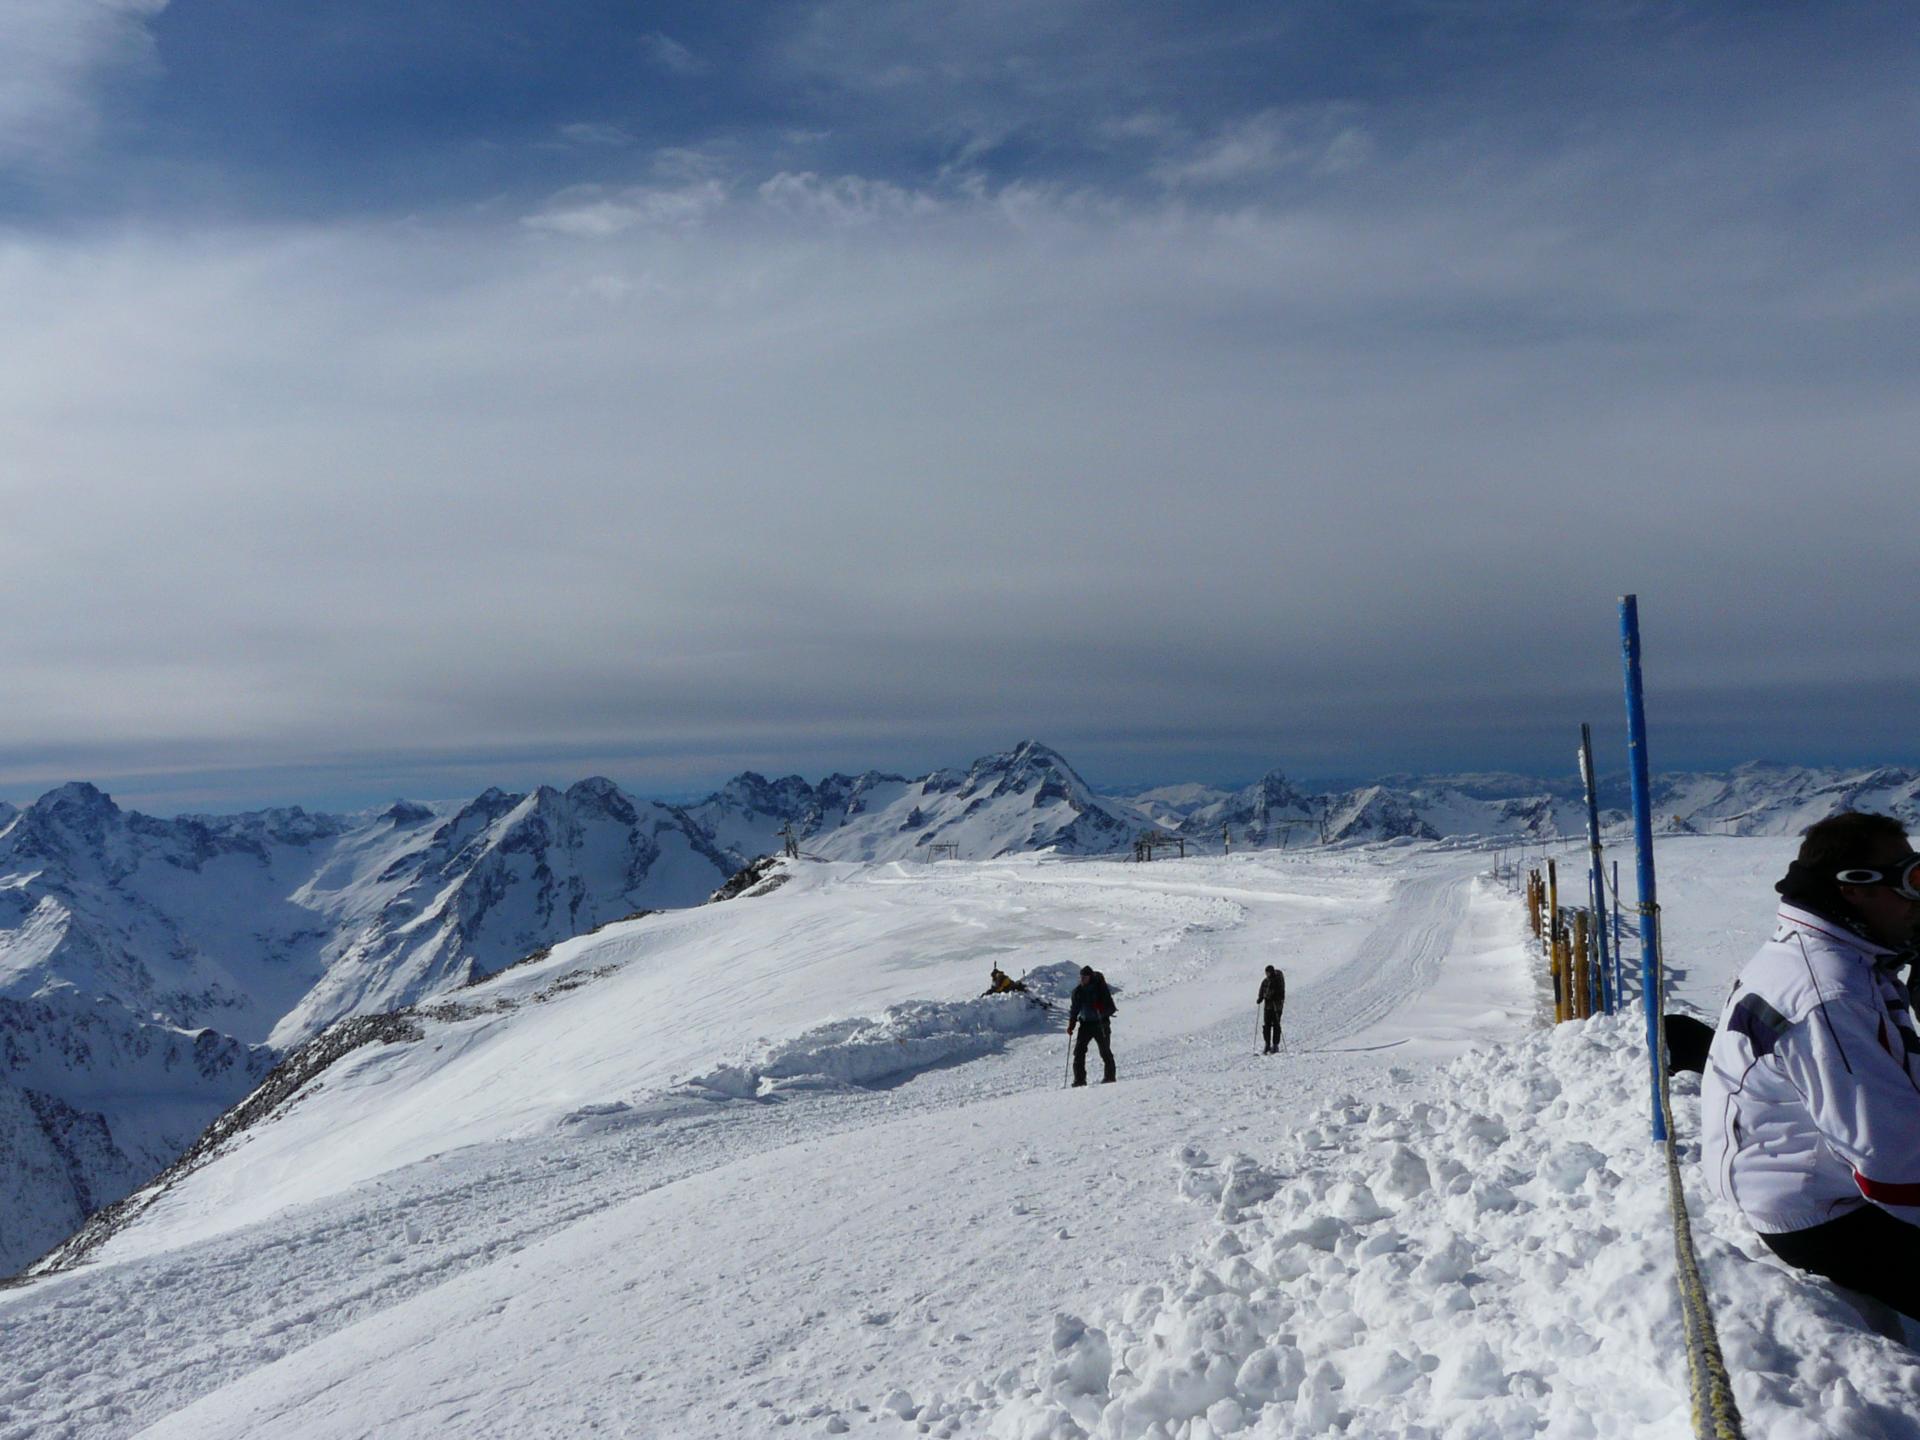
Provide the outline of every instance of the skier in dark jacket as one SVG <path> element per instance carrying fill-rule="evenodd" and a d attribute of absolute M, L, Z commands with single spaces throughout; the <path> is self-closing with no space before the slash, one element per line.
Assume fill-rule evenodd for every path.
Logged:
<path fill-rule="evenodd" d="M 1272 1054 L 1278 1050 L 1282 1035 L 1282 1018 L 1285 1000 L 1285 977 L 1274 965 L 1268 965 L 1257 996 L 1257 1003 L 1263 1007 L 1263 1034 L 1265 1047 L 1263 1053 Z"/>
<path fill-rule="evenodd" d="M 1110 1022 L 1116 1009 L 1110 989 L 1102 974 L 1089 966 L 1082 966 L 1080 981 L 1072 993 L 1069 1007 L 1068 1032 L 1071 1037 L 1078 1026 L 1080 1031 L 1073 1053 L 1073 1086 L 1086 1085 L 1086 1054 L 1090 1043 L 1097 1043 L 1104 1066 L 1103 1083 L 1112 1083 L 1116 1080 L 1115 1063 L 1111 1047 Z"/>

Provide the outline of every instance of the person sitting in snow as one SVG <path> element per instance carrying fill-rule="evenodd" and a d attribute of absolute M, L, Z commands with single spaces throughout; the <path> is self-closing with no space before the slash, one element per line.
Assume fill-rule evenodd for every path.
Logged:
<path fill-rule="evenodd" d="M 1008 993 L 1028 993 L 1028 988 L 1023 981 L 1014 979 L 996 966 L 991 969 L 989 990 L 982 994 L 989 995 Z"/>
<path fill-rule="evenodd" d="M 1277 1053 L 1282 1036 L 1282 1017 L 1285 999 L 1285 977 L 1274 965 L 1268 964 L 1255 1002 L 1263 1008 L 1264 1054 Z"/>
<path fill-rule="evenodd" d="M 1920 1042 L 1912 1027 L 1907 986 L 1898 975 L 1920 930 L 1920 858 L 1899 821 L 1881 815 L 1845 811 L 1810 827 L 1778 890 L 1783 900 L 1772 936 L 1740 973 L 1721 1012 L 1708 1054 L 1701 1090 L 1702 1162 L 1715 1189 L 1739 1206 L 1770 1249 L 1789 1264 L 1877 1298 L 1909 1316 L 1920 1318 Z"/>
<path fill-rule="evenodd" d="M 1086 1085 L 1086 1054 L 1090 1043 L 1097 1043 L 1104 1067 L 1103 1083 L 1114 1083 L 1116 1076 L 1115 1063 L 1111 1047 L 1110 1022 L 1117 1009 L 1105 977 L 1090 966 L 1082 966 L 1080 973 L 1080 981 L 1070 996 L 1067 1033 L 1072 1036 L 1077 1026 L 1082 1027 L 1073 1051 L 1073 1086 Z"/>

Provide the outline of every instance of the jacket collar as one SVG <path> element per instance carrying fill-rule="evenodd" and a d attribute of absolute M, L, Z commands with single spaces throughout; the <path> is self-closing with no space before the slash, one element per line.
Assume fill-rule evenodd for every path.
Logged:
<path fill-rule="evenodd" d="M 1866 938 L 1842 923 L 1813 911 L 1789 904 L 1779 906 L 1778 916 L 1781 928 L 1799 930 L 1823 936 L 1856 950 L 1876 961 L 1897 954 L 1895 950 Z"/>

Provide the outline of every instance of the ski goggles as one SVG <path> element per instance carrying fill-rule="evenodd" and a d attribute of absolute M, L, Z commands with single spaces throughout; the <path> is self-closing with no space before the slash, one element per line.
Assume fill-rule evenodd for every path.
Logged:
<path fill-rule="evenodd" d="M 1860 867 L 1843 869 L 1835 873 L 1835 879 L 1839 884 L 1864 886 L 1881 885 L 1889 887 L 1902 897 L 1911 900 L 1920 900 L 1920 853 L 1909 853 L 1906 857 L 1892 864 L 1876 868 Z"/>

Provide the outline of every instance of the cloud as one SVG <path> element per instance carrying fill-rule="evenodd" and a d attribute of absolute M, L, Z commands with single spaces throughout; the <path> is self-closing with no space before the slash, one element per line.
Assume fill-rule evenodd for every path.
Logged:
<path fill-rule="evenodd" d="M 1919 441 L 1909 256 L 1869 245 L 1809 276 L 1802 231 L 1757 225 L 1737 182 L 1709 188 L 1690 224 L 1623 205 L 1605 232 L 1575 223 L 1618 184 L 1613 166 L 1594 162 L 1583 184 L 1558 164 L 1525 200 L 1451 186 L 1300 208 L 1102 200 L 1025 187 L 923 203 L 901 187 L 797 174 L 674 190 L 569 191 L 518 229 L 481 224 L 126 232 L 80 244 L 12 238 L 0 251 L 1 665 L 9 678 L 0 753 L 59 750 L 69 774 L 152 768 L 161 754 L 252 769 L 329 760 L 338 773 L 434 775 L 461 756 L 570 768 L 590 755 L 661 774 L 701 757 L 964 757 L 972 747 L 1035 731 L 1088 760 L 1170 744 L 1283 763 L 1299 756 L 1558 761 L 1569 724 L 1615 710 L 1612 597 L 1639 589 L 1658 695 L 1776 694 L 1778 708 L 1728 710 L 1720 741 L 1780 754 L 1795 734 L 1769 726 L 1874 685 L 1920 695 L 1920 665 L 1895 631 L 1857 624 L 1862 597 L 1904 593 L 1911 537 L 1887 520 L 1887 494 Z M 1901 744 L 1906 719 L 1893 709 L 1858 732 Z M 533 245 L 529 227 L 596 243 Z M 912 214 L 906 227 L 846 220 Z"/>
<path fill-rule="evenodd" d="M 576 122 L 560 126 L 560 135 L 569 143 L 582 146 L 625 148 L 636 143 L 635 137 L 620 126 L 602 123 Z"/>
<path fill-rule="evenodd" d="M 40 167 L 55 163 L 91 139 L 99 121 L 99 88 L 114 76 L 151 59 L 153 46 L 147 23 L 164 8 L 167 0 L 11 0 L 0 12 L 0 172 L 17 167 Z"/>
<path fill-rule="evenodd" d="M 1202 142 L 1169 145 L 1169 151 L 1152 169 L 1164 184 L 1194 186 L 1226 186 L 1266 180 L 1283 170 L 1302 170 L 1332 175 L 1364 165 L 1374 149 L 1370 136 L 1354 121 L 1358 109 L 1348 103 L 1300 111 L 1265 110 L 1232 120 Z"/>
<path fill-rule="evenodd" d="M 840 224 L 866 224 L 880 219 L 933 215 L 943 208 L 940 201 L 928 193 L 857 175 L 823 177 L 811 172 L 782 172 L 771 177 L 758 187 L 758 195 L 768 205 L 788 212 L 802 212 Z"/>
<path fill-rule="evenodd" d="M 643 53 L 649 61 L 662 70 L 678 76 L 694 78 L 711 72 L 712 66 L 693 52 L 688 46 L 661 32 L 652 32 L 641 37 L 640 44 Z"/>
<path fill-rule="evenodd" d="M 708 179 L 670 187 L 637 186 L 611 189 L 595 185 L 572 187 L 556 194 L 538 211 L 523 218 L 522 224 L 531 229 L 582 239 L 606 239 L 638 227 L 696 228 L 726 201 L 727 189 L 721 181 Z"/>
<path fill-rule="evenodd" d="M 1662 766 L 1759 754 L 1912 758 L 1920 665 L 1896 628 L 1860 623 L 1910 587 L 1912 527 L 1898 523 L 1915 449 L 1919 287 L 1904 74 L 1816 46 L 1743 54 L 1691 82 L 1699 47 L 1571 49 L 1634 83 L 1611 99 L 1574 66 L 1502 70 L 1500 96 L 1533 87 L 1537 103 L 1488 107 L 1485 90 L 1451 89 L 1456 48 L 1404 94 L 1358 98 L 1329 79 L 1324 48 L 1249 50 L 1259 83 L 1195 86 L 1195 66 L 1232 67 L 1215 42 L 1174 52 L 1136 16 L 1102 29 L 1091 10 L 826 4 L 781 13 L 805 34 L 751 51 L 816 105 L 770 106 L 770 128 L 648 124 L 644 112 L 569 94 L 548 134 L 580 114 L 616 115 L 631 150 L 572 136 L 575 153 L 501 148 L 537 168 L 499 199 L 399 222 L 345 216 L 305 226 L 258 216 L 0 232 L 0 794 L 20 799 L 33 780 L 168 772 L 311 798 L 296 780 L 376 793 L 613 772 L 682 789 L 736 765 L 906 767 L 959 759 L 1024 733 L 1061 745 L 1095 775 L 1153 773 L 1153 757 L 1214 756 L 1216 772 L 1566 765 L 1571 727 L 1618 713 L 1613 597 L 1641 593 Z M 924 89 L 872 88 L 888 63 L 927 67 Z M 1276 105 L 1275 64 L 1323 99 Z M 1651 103 L 1694 82 L 1733 107 Z M 1803 79 L 1802 58 L 1846 71 L 1845 85 Z"/>

